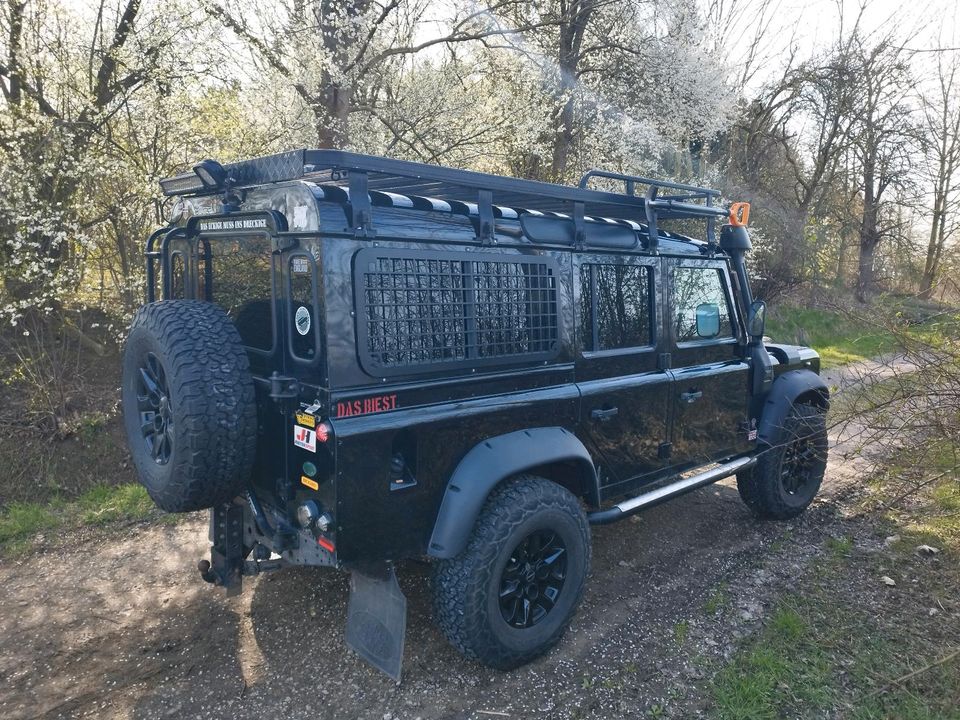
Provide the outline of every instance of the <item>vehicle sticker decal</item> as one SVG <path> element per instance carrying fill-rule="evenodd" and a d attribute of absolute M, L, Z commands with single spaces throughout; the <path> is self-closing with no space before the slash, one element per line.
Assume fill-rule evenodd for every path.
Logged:
<path fill-rule="evenodd" d="M 319 490 L 319 484 L 314 480 L 310 478 L 305 475 L 303 475 L 300 480 L 303 485 L 315 491 Z"/>
<path fill-rule="evenodd" d="M 310 271 L 310 266 L 308 260 L 305 256 L 296 256 L 292 258 L 291 267 L 293 273 L 298 274 L 308 274 Z"/>
<path fill-rule="evenodd" d="M 397 409 L 397 394 L 372 397 L 338 402 L 336 408 L 336 417 L 348 417 L 388 411 Z"/>
<path fill-rule="evenodd" d="M 306 426 L 312 428 L 314 428 L 316 424 L 316 418 L 312 415 L 305 412 L 298 412 L 295 417 L 297 424 Z"/>
<path fill-rule="evenodd" d="M 305 336 L 309 333 L 311 325 L 311 319 L 309 310 L 306 306 L 301 306 L 296 310 L 295 317 L 295 324 L 297 331 L 300 335 Z"/>
<path fill-rule="evenodd" d="M 302 448 L 311 452 L 316 452 L 316 435 L 315 430 L 300 426 L 294 426 L 294 444 L 298 447 Z"/>
<path fill-rule="evenodd" d="M 219 220 L 207 221 L 200 221 L 199 228 L 201 232 L 212 231 L 258 229 L 267 228 L 267 222 L 265 218 L 242 218 L 240 219 Z"/>

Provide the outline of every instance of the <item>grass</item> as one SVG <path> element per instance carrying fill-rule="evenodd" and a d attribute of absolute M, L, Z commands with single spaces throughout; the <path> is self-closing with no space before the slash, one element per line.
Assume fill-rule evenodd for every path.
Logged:
<path fill-rule="evenodd" d="M 864 360 L 897 350 L 896 339 L 888 332 L 880 328 L 873 328 L 845 313 L 824 309 L 789 307 L 781 307 L 771 311 L 766 323 L 766 333 L 776 342 L 803 344 L 813 347 L 820 354 L 822 367 L 827 368 Z"/>
<path fill-rule="evenodd" d="M 704 612 L 708 615 L 716 615 L 722 609 L 728 605 L 729 601 L 726 592 L 726 584 L 722 583 L 714 588 L 704 604 Z"/>
<path fill-rule="evenodd" d="M 117 486 L 98 486 L 84 493 L 77 501 L 78 508 L 81 512 L 81 521 L 87 525 L 100 525 L 119 520 L 136 520 L 149 517 L 156 507 L 143 487 L 137 483 Z"/>
<path fill-rule="evenodd" d="M 956 618 L 956 589 L 960 584 L 960 484 L 949 473 L 917 499 L 914 510 L 875 516 L 871 532 L 877 539 L 897 535 L 901 539 L 878 552 L 862 550 L 850 536 L 832 537 L 825 541 L 826 553 L 791 594 L 781 597 L 762 629 L 739 648 L 729 663 L 716 673 L 709 687 L 715 717 L 725 720 L 772 720 L 783 717 L 800 718 L 841 717 L 857 720 L 960 720 L 960 654 L 960 625 Z M 935 557 L 924 557 L 915 552 L 919 544 L 932 544 L 942 551 Z M 883 575 L 895 576 L 899 584 L 889 588 L 878 580 Z M 909 458 L 895 459 L 888 473 L 896 474 Z M 943 469 L 931 461 L 925 471 L 931 479 Z M 950 452 L 939 452 L 945 463 L 955 456 Z M 875 492 L 884 492 L 886 485 L 875 483 Z"/>
<path fill-rule="evenodd" d="M 841 715 L 861 720 L 876 718 L 900 718 L 908 720 L 960 718 L 960 659 L 935 667 L 907 681 L 897 679 L 944 657 L 948 651 L 916 638 L 916 628 L 880 623 L 852 597 L 841 600 L 832 588 L 822 585 L 782 599 L 762 633 L 736 654 L 731 663 L 717 674 L 711 687 L 716 717 L 726 720 L 770 720 L 783 717 L 812 717 L 834 716 L 839 708 L 852 708 L 852 712 Z"/>
<path fill-rule="evenodd" d="M 841 561 L 849 557 L 854 544 L 851 539 L 847 537 L 841 537 L 839 538 L 829 537 L 825 544 L 831 559 L 835 561 Z"/>
<path fill-rule="evenodd" d="M 922 309 L 906 307 L 903 299 L 885 298 L 874 308 L 863 308 L 850 311 L 784 305 L 771 307 L 766 324 L 766 334 L 776 342 L 808 345 L 817 350 L 821 357 L 821 367 L 826 368 L 857 362 L 900 350 L 901 346 L 894 333 L 882 324 L 885 319 L 901 332 L 913 339 L 935 347 L 945 342 L 955 342 L 960 336 L 960 317 L 955 310 Z"/>
<path fill-rule="evenodd" d="M 138 484 L 125 484 L 114 486 L 96 486 L 73 501 L 54 500 L 45 504 L 21 502 L 12 503 L 0 512 L 0 553 L 8 556 L 20 554 L 29 547 L 34 537 L 44 532 L 81 526 L 104 526 L 115 522 L 144 520 L 162 516 L 142 486 Z"/>

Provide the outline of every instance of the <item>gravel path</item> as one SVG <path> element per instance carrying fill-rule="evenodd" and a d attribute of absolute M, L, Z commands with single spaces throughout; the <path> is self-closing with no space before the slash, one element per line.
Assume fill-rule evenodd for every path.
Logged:
<path fill-rule="evenodd" d="M 198 515 L 175 525 L 149 525 L 128 532 L 63 538 L 46 551 L 17 562 L 0 562 L 0 717 L 11 719 L 69 717 L 122 718 L 369 718 L 375 720 L 537 718 L 616 718 L 656 711 L 675 717 L 694 717 L 705 709 L 699 688 L 709 665 L 724 658 L 766 611 L 771 594 L 799 582 L 810 559 L 822 552 L 824 538 L 841 513 L 839 501 L 866 472 L 866 460 L 844 456 L 844 438 L 837 438 L 822 496 L 802 518 L 790 523 L 757 523 L 740 502 L 732 479 L 700 490 L 619 524 L 594 529 L 594 567 L 582 607 L 562 642 L 549 655 L 512 673 L 498 673 L 466 660 L 449 647 L 430 621 L 426 562 L 403 563 L 399 573 L 409 612 L 403 682 L 395 683 L 360 661 L 343 644 L 347 575 L 323 569 L 289 569 L 247 581 L 242 597 L 229 599 L 199 579 L 194 564 L 207 553 L 206 520 Z M 711 596 L 733 604 L 734 612 L 710 614 L 703 609 Z"/>

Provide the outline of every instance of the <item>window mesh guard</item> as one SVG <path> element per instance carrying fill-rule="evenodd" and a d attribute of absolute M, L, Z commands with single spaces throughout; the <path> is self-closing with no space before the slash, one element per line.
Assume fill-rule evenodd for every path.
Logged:
<path fill-rule="evenodd" d="M 358 341 L 362 364 L 378 374 L 409 372 L 434 366 L 453 367 L 475 367 L 519 360 L 547 359 L 558 354 L 557 275 L 554 260 L 547 258 L 485 256 L 474 253 L 450 253 L 371 250 L 362 250 L 357 257 L 355 285 L 358 303 Z"/>

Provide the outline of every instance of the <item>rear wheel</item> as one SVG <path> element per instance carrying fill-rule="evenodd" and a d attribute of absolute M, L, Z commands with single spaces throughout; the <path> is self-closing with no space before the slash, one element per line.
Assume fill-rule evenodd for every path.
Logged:
<path fill-rule="evenodd" d="M 796 404 L 784 420 L 780 442 L 762 453 L 753 467 L 737 475 L 738 490 L 745 503 L 758 518 L 787 519 L 797 516 L 809 506 L 820 488 L 826 467 L 828 444 L 825 415 L 821 408 L 807 404 Z"/>
<path fill-rule="evenodd" d="M 586 517 L 577 499 L 565 489 L 539 476 L 520 476 L 495 489 L 484 505 L 466 549 L 455 558 L 438 562 L 434 576 L 434 602 L 436 621 L 452 645 L 466 655 L 494 668 L 509 669 L 524 664 L 545 652 L 560 639 L 580 601 L 590 565 L 590 537 Z"/>

